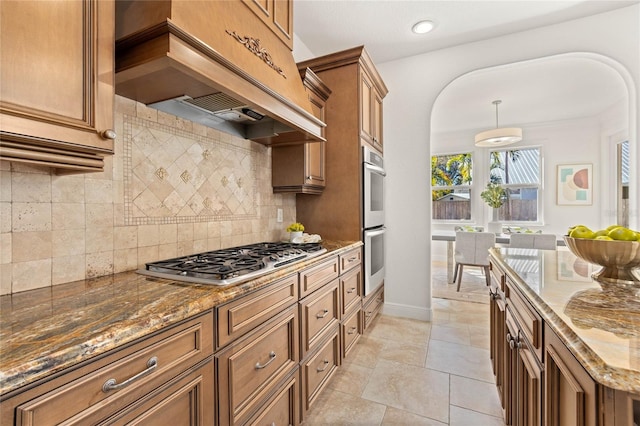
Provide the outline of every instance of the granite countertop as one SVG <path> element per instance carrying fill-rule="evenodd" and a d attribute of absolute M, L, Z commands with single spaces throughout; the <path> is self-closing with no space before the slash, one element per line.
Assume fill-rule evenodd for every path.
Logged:
<path fill-rule="evenodd" d="M 591 278 L 591 273 L 599 270 L 600 266 L 584 262 L 565 248 L 557 251 L 522 249 L 496 248 L 491 250 L 492 257 L 510 275 L 517 286 L 527 297 L 546 323 L 552 328 L 594 380 L 610 388 L 640 394 L 640 287 L 634 290 L 610 286 L 603 287 Z"/>
<path fill-rule="evenodd" d="M 280 268 L 277 272 L 229 286 L 200 285 L 149 277 L 130 272 L 54 286 L 0 297 L 0 396 L 142 337 L 240 296 L 268 285 L 283 277 L 318 262 L 362 245 L 358 242 L 325 241 L 321 244 L 327 249 L 327 253 L 302 262 Z"/>

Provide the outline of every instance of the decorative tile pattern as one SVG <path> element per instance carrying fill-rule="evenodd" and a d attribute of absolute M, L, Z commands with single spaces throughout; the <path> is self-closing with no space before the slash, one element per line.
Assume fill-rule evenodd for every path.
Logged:
<path fill-rule="evenodd" d="M 257 217 L 256 207 L 258 196 L 258 148 L 219 141 L 162 124 L 124 115 L 124 205 L 126 225 L 137 225 L 251 219 Z"/>

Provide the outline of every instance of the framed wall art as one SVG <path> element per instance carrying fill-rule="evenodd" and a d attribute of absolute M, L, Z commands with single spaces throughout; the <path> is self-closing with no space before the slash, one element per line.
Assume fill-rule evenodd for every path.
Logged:
<path fill-rule="evenodd" d="M 557 205 L 592 205 L 593 185 L 593 173 L 591 164 L 566 164 L 557 166 Z"/>

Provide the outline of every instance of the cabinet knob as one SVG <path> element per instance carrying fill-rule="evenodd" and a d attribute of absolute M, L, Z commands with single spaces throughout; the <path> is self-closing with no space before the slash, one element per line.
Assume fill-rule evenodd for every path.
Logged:
<path fill-rule="evenodd" d="M 312 176 L 310 175 L 306 177 L 307 182 L 308 181 L 312 180 Z"/>
<path fill-rule="evenodd" d="M 116 132 L 112 129 L 106 129 L 108 130 L 104 130 L 101 134 L 102 138 L 107 139 L 115 140 L 117 136 Z"/>

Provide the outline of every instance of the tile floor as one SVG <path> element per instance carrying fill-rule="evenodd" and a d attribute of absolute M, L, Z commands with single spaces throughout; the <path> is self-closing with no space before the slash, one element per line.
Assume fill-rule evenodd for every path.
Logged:
<path fill-rule="evenodd" d="M 304 425 L 355 425 L 502 426 L 503 422 L 499 400 L 491 369 L 489 355 L 489 305 L 448 299 L 433 299 L 433 322 L 426 322 L 409 319 L 380 315 L 360 339 L 357 345 L 317 400 L 305 419 Z"/>

